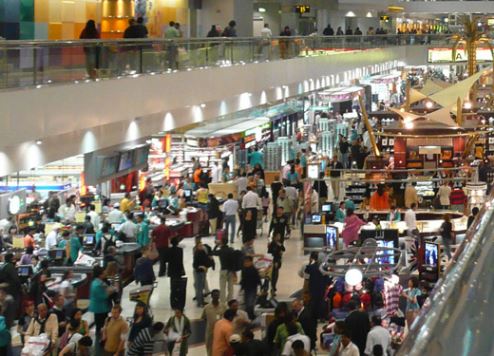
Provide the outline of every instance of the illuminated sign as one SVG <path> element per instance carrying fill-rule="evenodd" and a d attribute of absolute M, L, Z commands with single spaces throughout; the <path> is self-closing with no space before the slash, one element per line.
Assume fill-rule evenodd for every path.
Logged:
<path fill-rule="evenodd" d="M 456 55 L 454 61 L 452 57 L 453 53 L 452 48 L 433 48 L 428 50 L 428 63 L 453 62 L 466 62 L 468 58 L 468 55 L 466 51 L 462 49 L 457 50 Z M 491 51 L 487 48 L 478 48 L 476 53 L 477 61 L 481 62 L 485 61 L 489 61 L 489 62 L 493 60 Z"/>
<path fill-rule="evenodd" d="M 308 5 L 296 5 L 295 8 L 296 13 L 302 14 L 309 13 L 310 13 L 310 6 Z"/>

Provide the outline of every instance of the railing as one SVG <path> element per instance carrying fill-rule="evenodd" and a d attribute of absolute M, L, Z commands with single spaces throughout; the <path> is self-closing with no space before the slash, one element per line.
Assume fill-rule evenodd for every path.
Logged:
<path fill-rule="evenodd" d="M 346 51 L 361 51 L 374 48 L 381 48 L 405 45 L 421 45 L 426 44 L 445 45 L 450 41 L 447 35 L 383 35 L 365 36 L 355 35 L 353 36 L 325 36 L 254 38 L 219 38 L 166 40 L 161 39 L 121 40 L 34 41 L 0 41 L 0 89 L 9 89 L 29 87 L 57 83 L 72 83 L 87 80 L 96 80 L 143 74 L 156 74 L 183 70 L 200 69 L 288 59 L 298 57 L 332 55 Z"/>
<path fill-rule="evenodd" d="M 405 356 L 433 355 L 438 356 L 473 355 L 492 355 L 494 351 L 494 339 L 490 334 L 494 312 L 492 308 L 494 301 L 494 279 L 492 278 L 494 270 L 494 242 L 493 238 L 494 224 L 494 207 L 493 203 L 494 195 L 491 195 L 475 222 L 468 231 L 465 239 L 460 246 L 441 281 L 437 284 L 430 298 L 424 306 L 419 317 L 414 323 L 398 354 Z"/>

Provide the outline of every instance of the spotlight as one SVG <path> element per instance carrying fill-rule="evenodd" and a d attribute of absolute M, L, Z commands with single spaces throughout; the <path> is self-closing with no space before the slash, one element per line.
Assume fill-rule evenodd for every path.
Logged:
<path fill-rule="evenodd" d="M 352 286 L 356 286 L 357 285 L 362 281 L 363 277 L 363 275 L 360 269 L 356 268 L 351 268 L 346 272 L 345 277 L 345 281 L 348 285 Z"/>

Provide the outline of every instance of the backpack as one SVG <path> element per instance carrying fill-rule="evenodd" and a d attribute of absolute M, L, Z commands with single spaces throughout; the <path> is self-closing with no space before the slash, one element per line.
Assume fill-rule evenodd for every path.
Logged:
<path fill-rule="evenodd" d="M 230 267 L 231 271 L 237 272 L 243 269 L 243 260 L 244 256 L 241 250 L 232 250 L 230 254 Z"/>
<path fill-rule="evenodd" d="M 103 233 L 102 239 L 105 242 L 103 252 L 105 254 L 107 254 L 109 246 L 116 246 L 115 240 L 114 242 L 112 235 L 108 240 L 104 234 Z"/>

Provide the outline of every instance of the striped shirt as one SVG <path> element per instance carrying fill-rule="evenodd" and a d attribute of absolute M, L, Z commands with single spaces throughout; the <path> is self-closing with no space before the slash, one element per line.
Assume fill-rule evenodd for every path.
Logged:
<path fill-rule="evenodd" d="M 127 352 L 127 356 L 138 356 L 147 355 L 153 354 L 154 346 L 154 337 L 152 331 L 152 327 L 148 327 L 140 331 L 136 338 L 134 340 L 130 347 L 129 347 Z"/>

